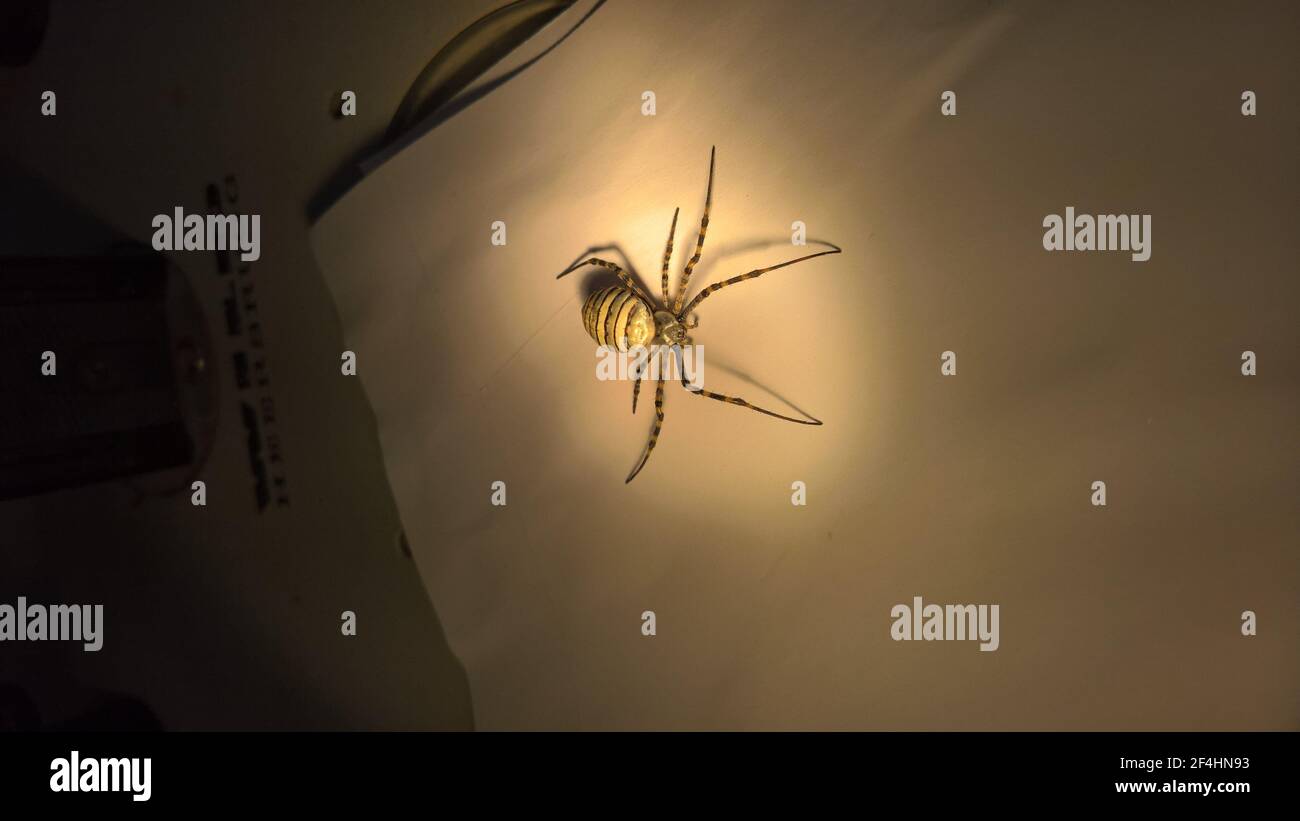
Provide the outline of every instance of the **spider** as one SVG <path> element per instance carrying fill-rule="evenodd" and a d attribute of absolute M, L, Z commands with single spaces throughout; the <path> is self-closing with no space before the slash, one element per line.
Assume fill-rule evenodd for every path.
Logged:
<path fill-rule="evenodd" d="M 680 347 L 693 344 L 688 332 L 699 325 L 693 310 L 704 300 L 721 289 L 784 267 L 825 255 L 841 253 L 842 249 L 830 243 L 831 249 L 807 255 L 775 265 L 750 271 L 707 286 L 683 307 L 691 276 L 700 259 L 710 217 L 716 146 L 711 152 L 705 207 L 694 253 L 681 274 L 675 299 L 668 298 L 669 270 L 679 209 L 675 209 L 662 263 L 662 301 L 659 305 L 641 289 L 628 272 L 614 262 L 595 257 L 580 260 L 557 275 L 558 279 L 586 265 L 597 265 L 613 271 L 622 283 L 598 290 L 587 297 L 582 307 L 584 329 L 599 345 L 616 347 L 621 352 L 646 348 L 654 344 L 662 345 L 676 354 L 681 382 L 688 393 L 743 407 L 783 420 L 806 425 L 822 425 L 816 418 L 795 419 L 752 404 L 741 398 L 712 392 L 692 385 L 686 375 Z M 663 424 L 664 377 L 660 370 L 655 399 L 656 420 L 647 445 L 638 463 L 624 481 L 630 483 L 644 467 L 657 443 Z M 636 370 L 631 411 L 635 414 L 643 369 Z"/>

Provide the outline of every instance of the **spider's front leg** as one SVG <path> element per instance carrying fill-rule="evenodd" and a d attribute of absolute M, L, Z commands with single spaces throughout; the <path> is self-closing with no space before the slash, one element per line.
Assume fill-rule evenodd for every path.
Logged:
<path fill-rule="evenodd" d="M 668 291 L 669 281 L 669 269 L 675 238 L 675 229 L 680 208 L 675 210 L 670 228 L 670 232 L 663 257 L 662 267 L 661 282 L 663 305 L 664 309 L 668 311 L 670 304 Z"/>
<path fill-rule="evenodd" d="M 696 266 L 699 262 L 702 254 L 702 250 L 709 223 L 712 200 L 712 192 L 716 151 L 715 146 L 711 151 L 709 176 L 706 193 L 706 201 L 699 231 L 694 255 L 687 263 L 681 277 L 673 307 L 673 313 L 680 315 L 688 290 L 690 280 Z"/>
<path fill-rule="evenodd" d="M 691 394 L 708 398 L 730 404 L 746 407 L 757 412 L 780 419 L 800 424 L 819 426 L 824 423 L 809 415 L 806 419 L 798 419 L 780 414 L 753 404 L 739 397 L 716 393 L 707 390 L 702 387 L 693 387 L 687 377 L 684 357 L 679 347 L 675 347 L 674 351 L 677 357 L 679 373 L 682 386 Z"/>

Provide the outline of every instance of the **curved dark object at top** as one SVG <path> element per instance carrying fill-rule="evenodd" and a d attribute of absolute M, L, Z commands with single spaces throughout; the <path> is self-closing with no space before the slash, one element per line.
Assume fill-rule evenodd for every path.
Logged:
<path fill-rule="evenodd" d="M 391 121 L 387 136 L 390 141 L 434 112 L 521 44 L 539 31 L 572 5 L 576 0 L 517 0 L 483 16 L 458 34 L 437 53 L 414 80 Z"/>

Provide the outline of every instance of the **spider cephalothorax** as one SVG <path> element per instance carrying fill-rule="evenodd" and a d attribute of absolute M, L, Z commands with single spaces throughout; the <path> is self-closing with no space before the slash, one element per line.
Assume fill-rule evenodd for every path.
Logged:
<path fill-rule="evenodd" d="M 669 270 L 679 209 L 675 210 L 662 263 L 662 302 L 659 306 L 636 282 L 628 272 L 615 263 L 596 257 L 581 260 L 556 276 L 561 277 L 585 265 L 598 265 L 614 272 L 622 284 L 601 289 L 586 297 L 582 309 L 583 324 L 589 335 L 598 343 L 624 352 L 657 346 L 675 350 L 681 363 L 681 348 L 692 344 L 688 332 L 699 325 L 693 310 L 707 297 L 726 287 L 805 260 L 841 252 L 840 247 L 807 255 L 772 266 L 753 270 L 708 286 L 683 307 L 691 276 L 700 259 L 709 222 L 715 154 L 711 156 L 705 207 L 694 254 L 683 269 L 675 299 L 670 301 L 668 293 Z M 800 424 L 822 425 L 816 418 L 796 419 L 754 405 L 742 399 L 694 387 L 688 379 L 683 365 L 679 370 L 682 385 L 692 394 L 746 407 L 764 414 Z M 663 420 L 663 376 L 660 370 L 656 391 L 656 421 L 643 456 L 625 481 L 630 482 L 644 466 L 657 443 Z M 644 367 L 635 373 L 632 410 L 635 414 Z"/>
<path fill-rule="evenodd" d="M 667 311 L 661 310 L 655 312 L 654 316 L 656 327 L 656 340 L 661 344 L 670 347 L 680 345 L 689 344 L 688 330 L 695 327 L 695 324 L 686 324 Z"/>

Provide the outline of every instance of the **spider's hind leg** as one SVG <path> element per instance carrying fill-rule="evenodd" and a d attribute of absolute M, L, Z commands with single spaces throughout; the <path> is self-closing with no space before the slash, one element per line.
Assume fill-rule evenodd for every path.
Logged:
<path fill-rule="evenodd" d="M 636 412 L 640 386 L 644 370 L 643 368 L 637 368 L 634 381 L 634 385 L 632 401 L 632 412 L 635 416 Z"/>
<path fill-rule="evenodd" d="M 661 372 L 657 384 L 655 402 L 656 419 L 648 443 L 640 461 L 627 478 L 624 483 L 630 483 L 644 467 L 655 447 L 660 434 L 664 417 L 663 408 L 664 380 Z"/>
<path fill-rule="evenodd" d="M 624 285 L 650 304 L 654 305 L 654 300 L 646 294 L 627 271 L 614 262 L 596 257 L 590 257 L 577 262 L 557 275 L 557 280 L 585 265 L 596 265 L 613 271 Z"/>

